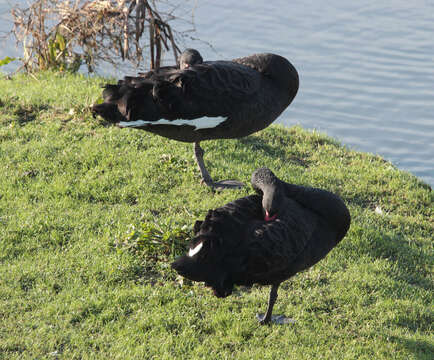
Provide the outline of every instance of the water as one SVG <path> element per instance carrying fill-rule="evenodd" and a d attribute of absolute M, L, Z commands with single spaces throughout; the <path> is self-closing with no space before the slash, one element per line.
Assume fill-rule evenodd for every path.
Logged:
<path fill-rule="evenodd" d="M 196 36 L 213 44 L 214 50 L 199 42 L 187 42 L 186 46 L 198 48 L 206 60 L 229 59 L 257 52 L 272 52 L 285 56 L 295 65 L 300 75 L 300 90 L 295 100 L 277 121 L 289 126 L 297 124 L 310 129 L 317 129 L 328 134 L 354 149 L 379 154 L 402 169 L 409 171 L 434 186 L 434 42 L 431 37 L 434 32 L 434 2 L 417 0 L 411 2 L 398 0 L 360 0 L 356 2 L 341 0 L 316 1 L 296 0 L 284 0 L 262 1 L 257 0 L 217 1 L 198 1 L 195 13 Z M 13 55 L 10 42 L 8 46 L 0 48 L 0 58 Z M 4 29 L 5 20 L 0 17 L 0 30 Z M 6 7 L 0 3 L 0 12 Z"/>

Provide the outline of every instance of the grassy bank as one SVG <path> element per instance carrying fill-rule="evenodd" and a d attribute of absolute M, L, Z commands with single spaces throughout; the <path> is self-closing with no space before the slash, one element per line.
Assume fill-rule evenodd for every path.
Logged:
<path fill-rule="evenodd" d="M 98 97 L 103 80 L 46 73 L 33 77 L 18 76 L 0 83 L 0 359 L 194 359 L 198 358 L 217 359 L 432 359 L 434 353 L 432 280 L 434 211 L 432 190 L 409 173 L 400 171 L 380 157 L 348 150 L 326 136 L 294 128 L 273 126 L 246 139 L 204 142 L 205 160 L 213 177 L 217 179 L 237 178 L 248 183 L 252 172 L 265 164 L 285 181 L 324 188 L 340 194 L 347 203 L 352 215 L 352 225 L 346 238 L 325 260 L 282 285 L 274 311 L 297 319 L 294 325 L 259 327 L 254 314 L 265 311 L 268 288 L 239 289 L 230 297 L 220 300 L 201 284 L 184 283 L 167 266 L 191 233 L 191 226 L 196 219 L 203 218 L 207 210 L 253 192 L 250 188 L 215 193 L 200 184 L 191 145 L 168 140 L 145 132 L 103 126 L 91 117 L 88 108 Z"/>

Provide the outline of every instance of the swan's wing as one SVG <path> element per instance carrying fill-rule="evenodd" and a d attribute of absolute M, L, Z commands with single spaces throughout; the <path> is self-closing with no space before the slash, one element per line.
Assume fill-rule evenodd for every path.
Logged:
<path fill-rule="evenodd" d="M 203 116 L 229 116 L 234 113 L 243 102 L 254 101 L 252 98 L 260 91 L 261 74 L 251 68 L 228 61 L 218 61 L 196 65 L 184 70 L 180 70 L 155 78 L 157 82 L 154 92 L 154 96 L 163 108 L 167 109 L 167 115 L 173 118 L 191 119 Z"/>
<path fill-rule="evenodd" d="M 247 66 L 229 61 L 214 61 L 195 66 L 188 70 L 181 72 L 181 82 L 185 82 L 186 90 L 194 92 L 204 97 L 215 98 L 215 95 L 233 97 L 239 99 L 244 99 L 255 93 L 259 90 L 261 74 L 255 70 Z"/>
<path fill-rule="evenodd" d="M 107 85 L 104 96 L 104 103 L 93 107 L 94 112 L 113 122 L 117 122 L 123 127 L 145 128 L 151 131 L 150 125 L 167 125 L 181 127 L 188 125 L 193 126 L 194 130 L 215 128 L 233 118 L 239 118 L 239 114 L 248 109 L 252 112 L 262 100 L 259 94 L 261 89 L 262 75 L 250 67 L 228 61 L 219 61 L 195 65 L 188 69 L 181 70 L 174 67 L 168 67 L 146 73 L 138 77 L 126 77 L 115 85 Z"/>
<path fill-rule="evenodd" d="M 140 78 L 155 80 L 157 77 L 166 76 L 171 73 L 173 73 L 179 70 L 179 66 L 165 66 L 155 70 L 150 70 L 147 72 L 142 72 L 138 74 Z"/>
<path fill-rule="evenodd" d="M 262 281 L 267 282 L 267 280 L 287 277 L 288 269 L 291 268 L 292 264 L 299 260 L 300 255 L 311 240 L 313 233 L 317 226 L 318 220 L 317 216 L 311 214 L 294 201 L 287 201 L 284 214 L 273 221 L 265 223 L 259 223 L 251 229 L 250 244 L 250 260 L 249 269 L 255 276 Z"/>
<path fill-rule="evenodd" d="M 286 193 L 286 196 L 297 202 L 301 206 L 313 213 L 322 218 L 324 222 L 331 230 L 335 231 L 339 240 L 341 240 L 348 230 L 351 220 L 351 216 L 347 207 L 343 201 L 338 195 L 323 189 L 300 186 L 282 182 Z"/>

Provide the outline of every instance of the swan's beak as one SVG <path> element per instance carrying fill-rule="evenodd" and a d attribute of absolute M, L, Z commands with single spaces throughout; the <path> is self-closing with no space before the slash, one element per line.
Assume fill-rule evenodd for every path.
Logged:
<path fill-rule="evenodd" d="M 272 216 L 271 217 L 269 213 L 266 209 L 265 211 L 265 215 L 264 220 L 267 222 L 275 220 L 277 216 L 277 213 Z"/>

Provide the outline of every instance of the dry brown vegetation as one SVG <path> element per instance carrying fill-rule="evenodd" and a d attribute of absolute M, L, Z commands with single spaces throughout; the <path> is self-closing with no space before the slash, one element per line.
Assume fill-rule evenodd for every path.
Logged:
<path fill-rule="evenodd" d="M 118 63 L 120 59 L 129 61 L 137 65 L 145 60 L 149 60 L 150 68 L 159 68 L 163 52 L 172 52 L 176 60 L 179 53 L 178 42 L 186 32 L 178 32 L 173 29 L 170 22 L 176 19 L 175 12 L 178 7 L 168 2 L 164 2 L 164 11 L 157 9 L 157 0 L 99 0 L 95 1 L 81 0 L 35 0 L 26 8 L 15 7 L 12 11 L 14 22 L 13 32 L 18 42 L 22 43 L 24 48 L 23 67 L 28 71 L 50 69 L 77 71 L 81 64 L 87 65 L 89 71 L 93 71 L 96 65 L 102 61 L 114 64 Z"/>

